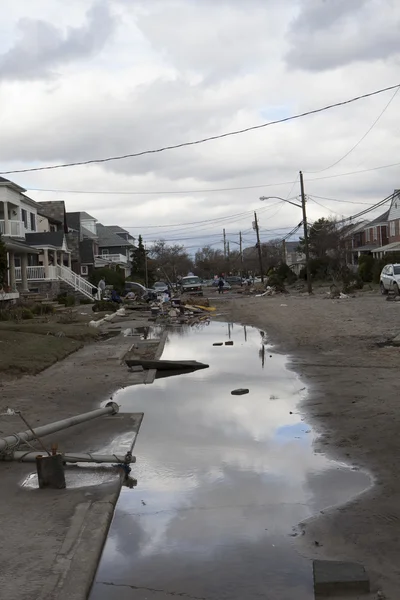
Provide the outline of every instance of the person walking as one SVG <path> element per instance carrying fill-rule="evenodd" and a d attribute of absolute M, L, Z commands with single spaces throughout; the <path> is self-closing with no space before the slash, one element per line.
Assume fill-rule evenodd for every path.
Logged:
<path fill-rule="evenodd" d="M 100 297 L 101 301 L 103 299 L 106 286 L 106 284 L 104 278 L 102 277 L 99 282 L 98 284 L 98 288 L 100 292 Z"/>
<path fill-rule="evenodd" d="M 224 281 L 222 277 L 221 275 L 218 281 L 218 293 L 221 294 L 223 293 Z"/>

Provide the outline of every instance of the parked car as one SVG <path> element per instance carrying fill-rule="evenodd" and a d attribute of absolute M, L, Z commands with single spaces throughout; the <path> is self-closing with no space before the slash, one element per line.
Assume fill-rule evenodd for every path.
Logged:
<path fill-rule="evenodd" d="M 157 293 L 166 293 L 170 290 L 169 289 L 168 285 L 164 282 L 160 282 L 162 281 L 154 283 L 153 288 L 156 292 Z"/>
<path fill-rule="evenodd" d="M 231 290 L 231 286 L 230 283 L 225 280 L 224 281 L 223 290 Z M 218 284 L 219 280 L 217 279 L 216 281 L 215 279 L 212 285 L 214 287 L 218 287 Z"/>
<path fill-rule="evenodd" d="M 138 298 L 147 301 L 156 299 L 157 293 L 153 289 L 147 288 L 141 284 L 137 282 L 125 281 L 124 296 L 129 292 L 134 292 Z"/>
<path fill-rule="evenodd" d="M 201 281 L 199 277 L 195 276 L 188 276 L 182 278 L 180 284 L 182 294 L 183 293 L 195 293 L 201 296 L 203 295 L 203 290 Z"/>
<path fill-rule="evenodd" d="M 226 276 L 225 281 L 231 285 L 242 285 L 242 278 L 239 276 Z"/>
<path fill-rule="evenodd" d="M 389 291 L 393 291 L 396 295 L 400 295 L 400 264 L 396 263 L 397 264 L 389 264 L 383 267 L 380 277 L 380 289 L 382 294 L 388 294 Z"/>

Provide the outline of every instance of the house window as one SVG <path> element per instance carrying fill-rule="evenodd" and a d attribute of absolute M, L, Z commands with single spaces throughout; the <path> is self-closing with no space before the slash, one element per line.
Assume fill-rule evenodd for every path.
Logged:
<path fill-rule="evenodd" d="M 377 227 L 373 227 L 373 241 L 376 241 L 377 239 Z"/>
<path fill-rule="evenodd" d="M 54 224 L 50 224 L 49 228 L 50 232 L 56 232 L 57 230 L 55 225 Z"/>
<path fill-rule="evenodd" d="M 88 266 L 86 265 L 81 265 L 81 275 L 86 276 L 88 275 Z"/>
<path fill-rule="evenodd" d="M 30 227 L 31 231 L 36 231 L 36 215 L 34 213 L 30 213 Z"/>
<path fill-rule="evenodd" d="M 21 209 L 21 218 L 23 222 L 26 229 L 28 228 L 28 215 L 26 210 L 25 209 Z"/>
<path fill-rule="evenodd" d="M 109 253 L 109 249 L 104 249 L 106 248 L 102 249 L 101 253 L 103 254 L 101 255 L 108 255 Z"/>
<path fill-rule="evenodd" d="M 394 237 L 396 235 L 395 230 L 395 221 L 390 221 L 390 237 Z"/>

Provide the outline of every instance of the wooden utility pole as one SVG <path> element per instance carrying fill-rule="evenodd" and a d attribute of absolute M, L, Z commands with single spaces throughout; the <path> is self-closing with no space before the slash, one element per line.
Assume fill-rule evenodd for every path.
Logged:
<path fill-rule="evenodd" d="M 148 271 L 147 254 L 147 248 L 146 243 L 144 247 L 145 249 L 145 284 L 147 289 L 149 286 L 148 275 Z"/>
<path fill-rule="evenodd" d="M 303 175 L 301 171 L 299 172 L 300 178 L 301 196 L 303 219 L 304 239 L 306 262 L 307 289 L 308 293 L 312 295 L 312 287 L 310 267 L 309 245 L 308 234 L 308 230 L 306 210 L 306 198 L 304 190 L 304 186 Z"/>
<path fill-rule="evenodd" d="M 241 278 L 243 278 L 243 257 L 242 238 L 242 234 L 243 233 L 239 232 L 239 246 L 240 258 L 240 262 L 241 266 L 240 273 Z"/>
<path fill-rule="evenodd" d="M 226 260 L 227 252 L 226 235 L 225 229 L 223 229 L 223 237 L 224 253 L 224 257 Z"/>
<path fill-rule="evenodd" d="M 259 261 L 260 274 L 262 283 L 264 283 L 263 265 L 262 260 L 262 250 L 261 246 L 259 233 L 259 229 L 256 212 L 254 212 L 254 219 L 255 219 L 254 223 L 254 227 L 256 231 L 257 240 L 257 244 Z"/>
<path fill-rule="evenodd" d="M 286 242 L 284 238 L 282 241 L 282 260 L 283 264 L 286 264 Z"/>

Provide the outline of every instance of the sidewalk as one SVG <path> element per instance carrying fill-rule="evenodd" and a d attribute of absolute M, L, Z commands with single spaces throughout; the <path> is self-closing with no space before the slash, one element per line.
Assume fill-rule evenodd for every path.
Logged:
<path fill-rule="evenodd" d="M 34 463 L 0 462 L 0 522 L 3 542 L 0 551 L 0 582 L 1 596 L 10 600 L 82 600 L 86 598 L 95 572 L 121 486 L 121 476 L 110 468 L 66 467 L 67 490 L 40 490 L 21 483 L 36 471 Z M 0 412 L 4 413 L 8 407 L 20 410 L 31 425 L 35 427 L 97 408 L 119 388 L 144 382 L 145 373 L 130 373 L 121 360 L 132 345 L 132 338 L 119 336 L 86 347 L 35 377 L 25 377 L 0 386 Z M 46 446 L 57 443 L 60 451 L 91 452 L 108 451 L 124 453 L 132 446 L 141 423 L 142 413 L 102 417 L 43 438 Z M 0 416 L 0 436 L 27 429 L 18 416 Z M 131 325 L 125 319 L 121 328 Z"/>

